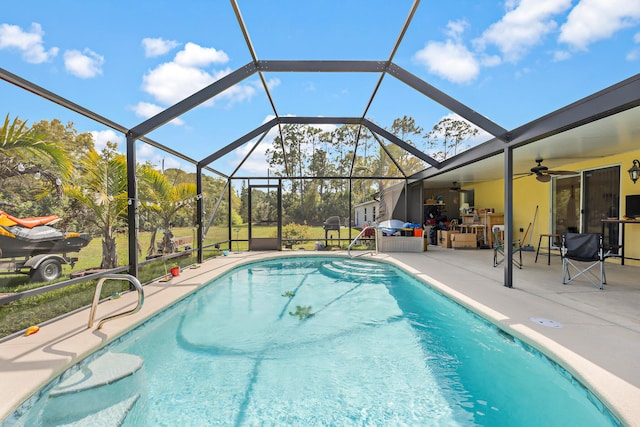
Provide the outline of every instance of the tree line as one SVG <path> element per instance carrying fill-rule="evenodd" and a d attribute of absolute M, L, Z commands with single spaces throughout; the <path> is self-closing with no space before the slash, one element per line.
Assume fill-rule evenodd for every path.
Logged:
<path fill-rule="evenodd" d="M 381 139 L 362 127 L 355 125 L 344 125 L 330 131 L 311 126 L 298 124 L 287 124 L 282 127 L 282 133 L 275 138 L 266 153 L 269 167 L 275 177 L 310 177 L 310 179 L 284 179 L 286 187 L 283 193 L 283 223 L 299 223 L 320 224 L 327 218 L 336 214 L 349 215 L 349 192 L 353 205 L 376 198 L 383 189 L 414 173 L 423 170 L 428 166 L 422 161 L 395 144 Z M 413 147 L 420 148 L 440 162 L 466 148 L 464 142 L 478 133 L 478 129 L 464 120 L 445 117 L 426 133 L 411 117 L 405 116 L 394 120 L 388 131 Z M 273 210 L 273 202 L 257 192 L 251 196 L 260 198 L 255 204 L 256 208 L 252 215 L 259 220 L 266 220 Z M 247 220 L 247 187 L 243 185 L 240 196 L 240 215 L 243 221 Z M 368 179 L 373 176 L 397 179 Z M 341 177 L 352 177 L 350 188 L 349 180 Z"/>

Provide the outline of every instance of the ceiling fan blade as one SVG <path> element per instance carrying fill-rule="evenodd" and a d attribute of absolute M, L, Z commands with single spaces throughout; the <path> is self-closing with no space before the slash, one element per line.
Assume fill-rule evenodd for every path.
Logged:
<path fill-rule="evenodd" d="M 536 179 L 541 182 L 550 182 L 551 180 L 551 176 L 546 174 L 541 174 L 537 175 Z"/>

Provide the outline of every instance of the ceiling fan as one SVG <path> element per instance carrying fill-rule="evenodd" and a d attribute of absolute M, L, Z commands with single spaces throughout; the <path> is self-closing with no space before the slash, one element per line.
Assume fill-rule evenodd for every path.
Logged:
<path fill-rule="evenodd" d="M 462 189 L 460 184 L 456 181 L 453 181 L 453 186 L 448 189 L 452 192 L 466 192 L 467 190 Z"/>
<path fill-rule="evenodd" d="M 549 170 L 548 167 L 542 165 L 543 159 L 539 158 L 534 161 L 538 164 L 531 168 L 529 173 L 519 174 L 517 175 L 524 175 L 529 176 L 535 173 L 537 181 L 544 182 L 549 182 L 553 175 L 575 175 L 578 173 L 574 171 L 560 170 Z"/>

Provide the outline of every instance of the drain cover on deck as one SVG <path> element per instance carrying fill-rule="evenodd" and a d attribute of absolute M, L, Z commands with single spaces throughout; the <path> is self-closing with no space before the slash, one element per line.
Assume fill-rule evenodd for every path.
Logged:
<path fill-rule="evenodd" d="M 530 320 L 541 325 L 553 328 L 562 328 L 563 326 L 562 324 L 553 320 L 548 319 L 539 317 L 531 317 Z"/>

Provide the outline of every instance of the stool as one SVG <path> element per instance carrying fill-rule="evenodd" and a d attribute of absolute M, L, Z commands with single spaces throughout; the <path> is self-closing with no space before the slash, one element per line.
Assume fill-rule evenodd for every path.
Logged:
<path fill-rule="evenodd" d="M 542 234 L 540 235 L 534 263 L 535 262 L 537 263 L 538 256 L 540 252 L 542 239 L 546 237 L 548 240 L 547 246 L 544 248 L 548 250 L 547 251 L 546 253 L 548 258 L 548 265 L 550 265 L 551 250 L 554 249 L 559 250 L 560 248 L 556 246 L 556 248 L 552 247 L 552 239 L 557 239 L 561 236 L 558 234 Z"/>

